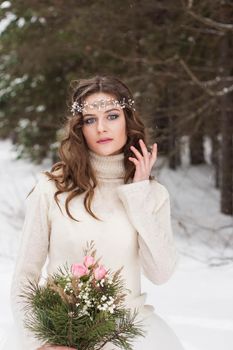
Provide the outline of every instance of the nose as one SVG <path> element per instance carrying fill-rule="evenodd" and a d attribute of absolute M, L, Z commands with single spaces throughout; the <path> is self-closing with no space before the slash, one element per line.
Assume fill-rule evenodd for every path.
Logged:
<path fill-rule="evenodd" d="M 97 130 L 98 132 L 102 132 L 106 130 L 107 126 L 106 128 L 106 125 L 104 121 L 104 117 L 102 120 L 100 117 L 97 123 Z"/>

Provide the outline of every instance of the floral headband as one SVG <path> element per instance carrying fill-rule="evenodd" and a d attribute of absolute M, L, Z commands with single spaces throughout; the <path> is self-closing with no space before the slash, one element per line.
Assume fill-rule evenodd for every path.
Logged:
<path fill-rule="evenodd" d="M 98 108 L 100 111 L 100 108 L 103 108 L 109 105 L 113 105 L 115 107 L 119 107 L 123 109 L 123 108 L 127 107 L 132 108 L 135 112 L 135 108 L 133 106 L 135 101 L 132 99 L 127 99 L 123 98 L 121 101 L 114 99 L 101 99 L 94 102 L 90 104 L 90 103 L 85 102 L 83 103 L 73 102 L 71 109 L 71 111 L 73 114 L 74 115 L 77 113 L 86 112 L 86 111 L 85 107 L 89 106 L 91 108 Z"/>

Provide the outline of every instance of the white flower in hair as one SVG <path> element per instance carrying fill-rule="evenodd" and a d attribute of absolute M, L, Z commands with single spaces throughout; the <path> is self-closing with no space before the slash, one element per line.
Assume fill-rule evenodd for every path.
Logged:
<path fill-rule="evenodd" d="M 84 111 L 86 111 L 85 107 L 88 106 L 93 109 L 94 108 L 98 108 L 100 111 L 100 108 L 104 108 L 110 105 L 112 105 L 115 107 L 123 108 L 127 107 L 132 108 L 135 112 L 134 103 L 135 101 L 132 99 L 125 99 L 125 96 L 121 101 L 114 99 L 102 99 L 95 101 L 92 103 L 86 103 L 88 102 L 80 103 L 76 102 L 78 101 L 73 102 L 71 109 L 71 111 L 73 114 L 74 115 L 77 113 L 81 113 Z"/>

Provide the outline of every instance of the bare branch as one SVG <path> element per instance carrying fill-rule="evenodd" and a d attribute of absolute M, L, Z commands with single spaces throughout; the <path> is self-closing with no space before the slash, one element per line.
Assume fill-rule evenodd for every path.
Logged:
<path fill-rule="evenodd" d="M 197 14 L 191 10 L 187 10 L 187 13 L 197 20 L 203 24 L 204 24 L 211 27 L 215 28 L 219 30 L 228 31 L 233 31 L 233 25 L 231 24 L 227 24 L 215 21 L 209 18 L 201 16 L 202 15 Z"/>
<path fill-rule="evenodd" d="M 177 58 L 176 55 L 168 58 L 164 60 L 155 60 L 157 59 L 150 60 L 146 58 L 142 57 L 129 57 L 117 54 L 117 53 L 107 49 L 102 49 L 102 52 L 110 56 L 120 60 L 124 62 L 145 63 L 143 64 L 152 65 L 162 65 L 174 62 Z"/>
<path fill-rule="evenodd" d="M 194 111 L 187 115 L 185 115 L 185 119 L 182 120 L 182 119 L 177 122 L 180 128 L 181 127 L 183 123 L 184 124 L 188 122 L 188 121 L 195 120 L 198 116 L 202 115 L 205 110 L 209 110 L 208 109 L 211 105 L 215 103 L 215 98 L 211 99 L 198 108 Z"/>
<path fill-rule="evenodd" d="M 217 36 L 215 35 L 221 36 L 225 35 L 225 33 L 224 31 L 220 31 L 215 29 L 204 27 L 206 28 L 198 28 L 192 27 L 188 25 L 181 25 L 181 29 L 182 28 L 186 29 L 192 32 L 194 32 L 200 34 L 212 35 Z"/>
<path fill-rule="evenodd" d="M 179 59 L 179 62 L 187 74 L 188 74 L 192 81 L 202 89 L 209 95 L 213 97 L 218 97 L 223 96 L 233 91 L 233 85 L 229 86 L 230 87 L 225 87 L 222 89 L 218 91 L 214 91 L 208 88 L 206 82 L 204 82 L 200 81 L 196 75 L 195 75 L 184 61 L 183 59 Z"/>
<path fill-rule="evenodd" d="M 208 264 L 210 267 L 214 267 L 226 265 L 233 262 L 233 257 L 231 256 L 227 257 L 213 257 L 209 258 Z"/>

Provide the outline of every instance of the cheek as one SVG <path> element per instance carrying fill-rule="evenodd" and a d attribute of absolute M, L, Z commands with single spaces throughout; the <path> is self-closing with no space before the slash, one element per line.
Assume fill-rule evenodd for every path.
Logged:
<path fill-rule="evenodd" d="M 121 134 L 122 138 L 125 138 L 126 132 L 126 124 L 124 120 L 119 127 L 119 133 Z"/>
<path fill-rule="evenodd" d="M 83 131 L 83 135 L 85 139 L 88 144 L 92 143 L 93 139 L 93 138 L 92 134 L 91 129 L 83 128 L 82 133 Z"/>

